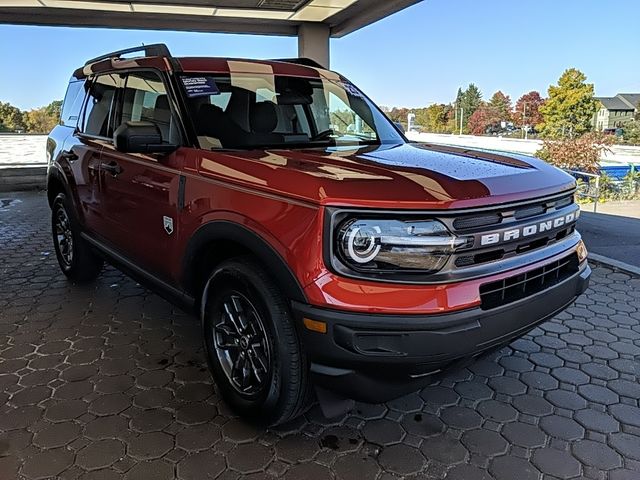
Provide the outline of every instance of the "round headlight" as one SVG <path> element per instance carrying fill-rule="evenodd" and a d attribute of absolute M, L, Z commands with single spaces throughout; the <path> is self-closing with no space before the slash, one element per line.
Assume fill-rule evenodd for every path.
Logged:
<path fill-rule="evenodd" d="M 344 240 L 347 252 L 350 258 L 357 263 L 364 264 L 370 262 L 379 254 L 381 247 L 379 243 L 379 236 L 382 230 L 377 226 L 366 226 L 356 226 L 350 229 Z"/>
<path fill-rule="evenodd" d="M 338 257 L 344 264 L 358 271 L 410 271 L 428 273 L 438 271 L 443 267 L 455 248 L 465 244 L 467 240 L 453 236 L 442 223 L 432 220 L 411 221 L 382 219 L 351 219 L 342 223 L 338 228 L 336 245 Z"/>

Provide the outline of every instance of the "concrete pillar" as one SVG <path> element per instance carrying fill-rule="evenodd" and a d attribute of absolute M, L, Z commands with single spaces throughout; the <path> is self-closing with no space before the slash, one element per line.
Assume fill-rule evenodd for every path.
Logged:
<path fill-rule="evenodd" d="M 330 50 L 329 46 L 330 30 L 328 25 L 320 23 L 302 23 L 298 28 L 298 56 L 308 58 L 314 60 L 326 68 L 330 68 Z"/>

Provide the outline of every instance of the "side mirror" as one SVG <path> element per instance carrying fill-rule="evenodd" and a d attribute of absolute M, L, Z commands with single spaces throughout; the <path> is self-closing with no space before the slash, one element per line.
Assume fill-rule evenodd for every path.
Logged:
<path fill-rule="evenodd" d="M 394 125 L 400 130 L 404 135 L 406 132 L 403 126 L 400 122 L 394 122 Z"/>
<path fill-rule="evenodd" d="M 128 121 L 121 124 L 115 131 L 113 137 L 115 148 L 119 151 L 125 153 L 169 153 L 175 151 L 179 146 L 163 143 L 161 132 L 157 125 L 152 122 L 144 121 Z"/>

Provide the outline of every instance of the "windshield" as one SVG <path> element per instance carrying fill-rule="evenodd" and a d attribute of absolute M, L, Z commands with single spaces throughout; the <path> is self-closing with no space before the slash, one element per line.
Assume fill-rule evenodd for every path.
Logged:
<path fill-rule="evenodd" d="M 387 118 L 354 86 L 336 75 L 334 79 L 285 76 L 252 73 L 230 74 L 199 74 L 182 76 L 181 80 L 186 94 L 188 106 L 196 129 L 201 148 L 211 149 L 310 148 L 315 147 L 344 146 L 357 147 L 362 145 L 401 144 L 404 140 Z"/>

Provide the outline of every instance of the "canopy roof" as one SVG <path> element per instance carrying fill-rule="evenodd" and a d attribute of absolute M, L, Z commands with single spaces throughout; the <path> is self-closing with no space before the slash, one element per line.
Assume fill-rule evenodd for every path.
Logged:
<path fill-rule="evenodd" d="M 322 24 L 328 26 L 332 37 L 341 37 L 422 0 L 0 0 L 0 23 L 13 24 L 48 25 L 173 30 L 284 35 L 297 35 L 299 26 L 304 23 Z"/>

